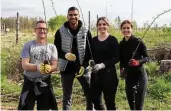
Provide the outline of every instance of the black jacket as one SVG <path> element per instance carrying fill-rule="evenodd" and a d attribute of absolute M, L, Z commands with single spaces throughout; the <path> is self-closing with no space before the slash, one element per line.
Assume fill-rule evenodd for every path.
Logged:
<path fill-rule="evenodd" d="M 75 54 L 76 56 L 76 62 L 73 62 L 69 61 L 66 68 L 64 72 L 69 73 L 75 73 L 79 71 L 81 65 L 80 65 L 79 61 L 79 57 L 78 52 L 77 43 L 76 39 L 73 39 L 72 50 L 71 52 Z M 88 61 L 92 58 L 91 56 L 90 49 L 92 42 L 92 36 L 89 30 L 87 33 L 86 46 L 86 48 L 84 60 L 82 65 L 83 67 L 87 67 L 88 65 Z M 58 57 L 61 58 L 65 59 L 66 61 L 65 54 L 66 54 L 63 50 L 62 52 L 61 41 L 61 37 L 59 29 L 58 29 L 55 35 L 55 38 L 54 43 L 57 48 L 58 53 Z M 68 21 L 64 23 L 64 26 L 69 29 L 70 33 L 74 36 L 76 36 L 81 26 L 83 25 L 81 21 L 79 20 L 78 24 L 78 28 L 76 30 L 72 30 L 69 25 L 69 22 Z M 88 43 L 89 41 L 90 45 Z"/>
<path fill-rule="evenodd" d="M 93 57 L 95 61 L 96 64 L 100 63 L 104 63 L 106 67 L 110 67 L 115 65 L 118 61 L 119 63 L 119 47 L 118 42 L 116 38 L 117 37 L 115 37 L 111 35 L 109 35 L 109 36 L 106 40 L 102 41 L 99 41 L 97 36 L 93 38 Z"/>
<path fill-rule="evenodd" d="M 147 49 L 145 45 L 142 41 L 141 39 L 137 38 L 133 35 L 132 35 L 127 42 L 124 37 L 123 39 L 120 43 L 120 68 L 125 68 L 127 70 L 132 70 L 136 69 L 135 70 L 140 68 L 144 65 L 142 64 L 149 61 L 148 53 L 147 55 Z M 132 58 L 139 61 L 140 65 L 137 67 L 133 66 L 129 66 L 129 62 L 133 55 L 134 52 L 135 54 L 136 55 Z M 139 46 L 136 52 L 135 51 L 138 45 L 139 43 Z"/>

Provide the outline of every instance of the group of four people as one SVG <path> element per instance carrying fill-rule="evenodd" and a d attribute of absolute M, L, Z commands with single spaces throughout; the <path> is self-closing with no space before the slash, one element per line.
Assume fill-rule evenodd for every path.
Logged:
<path fill-rule="evenodd" d="M 81 85 L 85 95 L 86 99 L 86 110 L 105 110 L 104 106 L 102 103 L 102 93 L 103 93 L 106 106 L 107 110 L 116 110 L 115 101 L 115 97 L 117 90 L 118 83 L 118 79 L 116 71 L 115 64 L 120 61 L 120 70 L 121 76 L 125 78 L 126 88 L 126 93 L 128 100 L 129 105 L 131 110 L 143 110 L 143 104 L 147 82 L 147 75 L 142 64 L 148 61 L 147 49 L 142 40 L 137 38 L 132 34 L 133 30 L 133 26 L 129 20 L 122 21 L 120 29 L 124 37 L 122 41 L 118 44 L 116 37 L 110 35 L 108 31 L 109 27 L 109 22 L 106 17 L 102 17 L 98 18 L 96 26 L 100 35 L 92 38 L 90 31 L 86 29 L 82 22 L 79 18 L 80 18 L 79 10 L 75 7 L 69 7 L 67 16 L 68 20 L 63 25 L 55 34 L 54 44 L 47 43 L 47 31 L 48 33 L 47 25 L 45 21 L 38 21 L 35 28 L 35 32 L 37 36 L 35 40 L 30 41 L 25 44 L 21 53 L 22 62 L 22 66 L 24 69 L 24 82 L 20 98 L 18 109 L 21 110 L 27 109 L 28 110 L 34 109 L 35 101 L 37 101 L 37 109 L 40 110 L 58 110 L 57 104 L 51 83 L 51 73 L 57 70 L 57 67 L 59 67 L 61 75 L 61 80 L 63 91 L 63 110 L 71 110 L 72 98 L 73 82 L 76 77 Z M 59 66 L 56 64 L 59 63 Z"/>

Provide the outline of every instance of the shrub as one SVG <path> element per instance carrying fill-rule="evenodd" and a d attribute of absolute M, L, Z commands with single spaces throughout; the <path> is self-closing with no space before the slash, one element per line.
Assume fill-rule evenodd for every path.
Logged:
<path fill-rule="evenodd" d="M 9 48 L 4 49 L 6 50 L 11 53 L 6 54 L 8 55 L 7 56 L 5 60 L 6 60 L 5 63 L 5 73 L 7 76 L 7 78 L 15 81 L 20 81 L 22 79 L 22 75 L 23 71 L 21 64 L 20 56 L 19 56 L 21 48 L 20 48 L 17 46 L 13 46 Z"/>
<path fill-rule="evenodd" d="M 159 66 L 157 62 L 150 62 L 146 64 L 145 63 L 145 68 L 147 72 L 148 75 L 151 76 L 156 76 L 158 72 L 157 71 L 159 70 Z"/>
<path fill-rule="evenodd" d="M 166 74 L 159 77 L 152 82 L 154 83 L 151 83 L 148 87 L 148 92 L 151 98 L 152 97 L 154 99 L 156 99 L 163 102 L 168 101 L 171 97 L 171 93 L 170 95 L 171 89 L 171 82 L 169 78 L 171 78 L 171 73 L 169 74 L 166 75 Z"/>

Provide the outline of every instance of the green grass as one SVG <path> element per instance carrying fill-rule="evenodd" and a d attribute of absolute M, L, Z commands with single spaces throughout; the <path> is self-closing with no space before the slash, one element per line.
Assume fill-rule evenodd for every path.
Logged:
<path fill-rule="evenodd" d="M 17 109 L 18 102 L 18 98 L 21 91 L 22 85 L 19 83 L 12 81 L 9 79 L 7 79 L 7 70 L 11 69 L 10 65 L 7 65 L 7 63 L 11 63 L 11 60 L 16 60 L 16 58 L 20 52 L 23 45 L 26 41 L 31 40 L 35 38 L 33 35 L 29 34 L 20 34 L 19 43 L 18 45 L 15 45 L 15 41 L 14 34 L 9 34 L 4 37 L 2 37 L 2 41 L 1 58 L 1 93 L 2 95 L 9 94 L 13 95 L 17 100 L 13 101 L 10 101 L 10 97 L 6 98 L 1 98 L 2 102 L 2 106 L 13 106 Z M 144 109 L 147 110 L 166 110 L 171 109 L 171 80 L 171 72 L 166 74 L 155 73 L 157 72 L 155 71 L 159 69 L 158 63 L 152 62 L 145 65 L 146 71 L 147 69 L 149 79 L 148 80 L 148 87 L 144 105 Z M 74 81 L 73 90 L 73 106 L 72 104 L 73 110 L 81 110 L 86 108 L 85 97 L 83 96 L 83 92 L 80 85 L 77 80 Z M 146 43 L 148 48 L 150 48 L 162 42 L 171 42 L 171 35 L 160 33 L 159 32 L 155 33 L 152 31 L 148 33 L 144 39 L 145 43 Z M 129 110 L 128 102 L 127 101 L 125 91 L 125 85 L 124 80 L 120 79 L 118 88 L 116 96 L 116 105 L 117 109 L 122 110 Z M 57 99 L 59 109 L 62 110 L 62 90 L 61 86 L 60 75 L 59 74 L 56 74 L 52 75 L 52 82 L 54 89 L 55 95 Z M 113 31 L 112 34 L 116 36 L 119 42 L 122 38 L 121 33 L 117 31 Z M 48 38 L 49 43 L 53 43 L 54 38 L 54 34 L 49 33 Z M 116 69 L 117 67 L 118 76 L 119 78 L 119 66 L 117 63 Z M 135 33 L 139 36 L 143 33 L 140 32 Z M 11 55 L 8 54 L 13 54 Z M 9 101 L 7 102 L 4 101 Z"/>

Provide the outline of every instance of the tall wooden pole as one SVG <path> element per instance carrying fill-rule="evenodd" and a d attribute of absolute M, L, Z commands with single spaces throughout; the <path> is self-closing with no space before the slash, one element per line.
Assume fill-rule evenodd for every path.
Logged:
<path fill-rule="evenodd" d="M 106 1 L 106 17 L 108 16 L 107 12 L 108 14 L 108 5 L 107 0 Z"/>
<path fill-rule="evenodd" d="M 97 37 L 98 35 L 98 28 L 97 30 Z M 98 14 L 97 16 L 97 21 L 98 19 Z M 96 25 L 96 27 L 97 27 L 97 26 Z"/>
<path fill-rule="evenodd" d="M 3 27 L 4 36 L 6 33 L 6 24 L 4 22 Z"/>
<path fill-rule="evenodd" d="M 18 37 L 19 33 L 18 35 L 19 31 L 19 13 L 17 12 L 16 27 L 16 44 L 18 44 Z"/>
<path fill-rule="evenodd" d="M 133 10 L 134 4 L 133 0 L 132 0 L 131 13 L 131 21 L 133 21 Z"/>
<path fill-rule="evenodd" d="M 88 21 L 88 28 L 90 31 L 90 12 L 89 10 Z"/>

